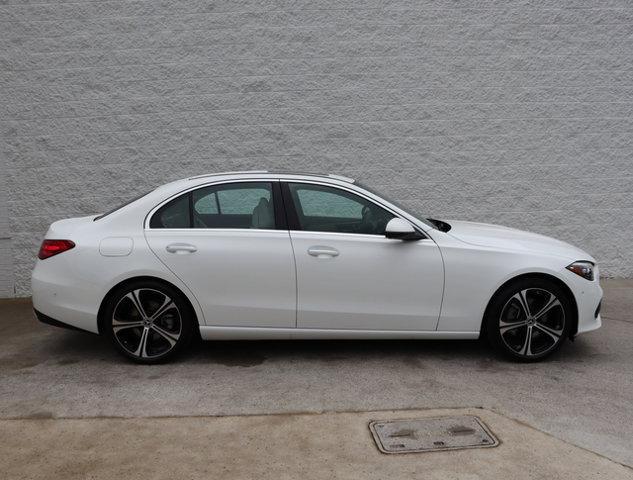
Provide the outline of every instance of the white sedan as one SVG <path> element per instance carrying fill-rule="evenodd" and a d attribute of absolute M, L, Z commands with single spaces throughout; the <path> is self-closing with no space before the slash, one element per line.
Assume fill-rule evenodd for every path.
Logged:
<path fill-rule="evenodd" d="M 44 322 L 105 335 L 124 356 L 141 363 L 162 362 L 184 349 L 194 337 L 217 340 L 250 339 L 472 339 L 484 337 L 498 350 L 515 359 L 525 361 L 541 360 L 559 348 L 566 339 L 599 328 L 602 292 L 595 260 L 586 252 L 553 238 L 504 227 L 460 221 L 442 221 L 419 216 L 348 178 L 334 175 L 280 174 L 258 171 L 197 176 L 164 185 L 106 214 L 57 221 L 51 225 L 42 244 L 32 278 L 33 302 L 37 317 Z"/>

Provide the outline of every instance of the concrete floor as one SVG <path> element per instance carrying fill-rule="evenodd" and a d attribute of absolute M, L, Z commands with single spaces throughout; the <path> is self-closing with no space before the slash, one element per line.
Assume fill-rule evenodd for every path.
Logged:
<path fill-rule="evenodd" d="M 52 479 L 173 479 L 180 478 L 290 480 L 303 479 L 410 479 L 439 480 L 466 479 L 471 480 L 584 479 L 633 480 L 632 470 L 595 454 L 568 444 L 506 417 L 481 409 L 443 410 L 250 416 L 141 419 L 24 420 L 0 421 L 0 443 L 3 453 L 0 459 L 0 468 L 5 478 Z M 367 427 L 369 421 L 450 415 L 475 414 L 493 431 L 502 442 L 498 447 L 433 453 L 384 455 L 378 451 Z M 60 445 L 73 455 L 63 455 L 51 445 Z"/>
<path fill-rule="evenodd" d="M 500 360 L 478 341 L 254 342 L 208 342 L 196 347 L 177 363 L 149 367 L 129 364 L 99 337 L 41 325 L 34 320 L 27 300 L 11 300 L 0 302 L 0 419 L 14 418 L 45 422 L 58 418 L 204 416 L 310 412 L 358 412 L 380 410 L 481 407 L 518 420 L 562 440 L 597 453 L 633 467 L 633 351 L 633 281 L 605 280 L 604 326 L 601 330 L 582 336 L 544 363 L 523 365 Z"/>

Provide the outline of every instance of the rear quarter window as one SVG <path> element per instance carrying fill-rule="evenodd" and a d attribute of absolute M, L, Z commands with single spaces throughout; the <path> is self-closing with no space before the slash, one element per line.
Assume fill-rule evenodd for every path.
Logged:
<path fill-rule="evenodd" d="M 150 224 L 150 228 L 190 228 L 191 222 L 191 218 L 189 204 L 189 194 L 178 197 L 162 206 L 159 210 L 155 212 L 151 219 Z"/>

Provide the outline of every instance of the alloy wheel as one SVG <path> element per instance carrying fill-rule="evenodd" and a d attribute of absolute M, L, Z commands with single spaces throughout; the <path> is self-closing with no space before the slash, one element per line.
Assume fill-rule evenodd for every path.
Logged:
<path fill-rule="evenodd" d="M 543 356 L 552 350 L 558 345 L 565 330 L 565 310 L 559 298 L 550 291 L 540 288 L 527 288 L 516 293 L 504 304 L 499 320 L 499 330 L 500 336 L 505 345 L 514 353 L 527 358 Z"/>
<path fill-rule="evenodd" d="M 182 316 L 176 304 L 172 298 L 159 290 L 147 288 L 141 288 L 130 291 L 120 298 L 114 309 L 112 317 L 112 328 L 113 336 L 122 348 L 129 354 L 140 359 L 155 359 L 165 355 L 174 349 L 180 338 L 183 330 Z"/>

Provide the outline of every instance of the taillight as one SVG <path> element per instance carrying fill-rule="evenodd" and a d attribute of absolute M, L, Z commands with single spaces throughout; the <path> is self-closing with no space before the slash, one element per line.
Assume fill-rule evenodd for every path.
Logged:
<path fill-rule="evenodd" d="M 69 240 L 45 239 L 42 243 L 41 247 L 38 254 L 38 258 L 42 260 L 49 258 L 60 253 L 62 253 L 75 247 L 75 243 Z"/>

